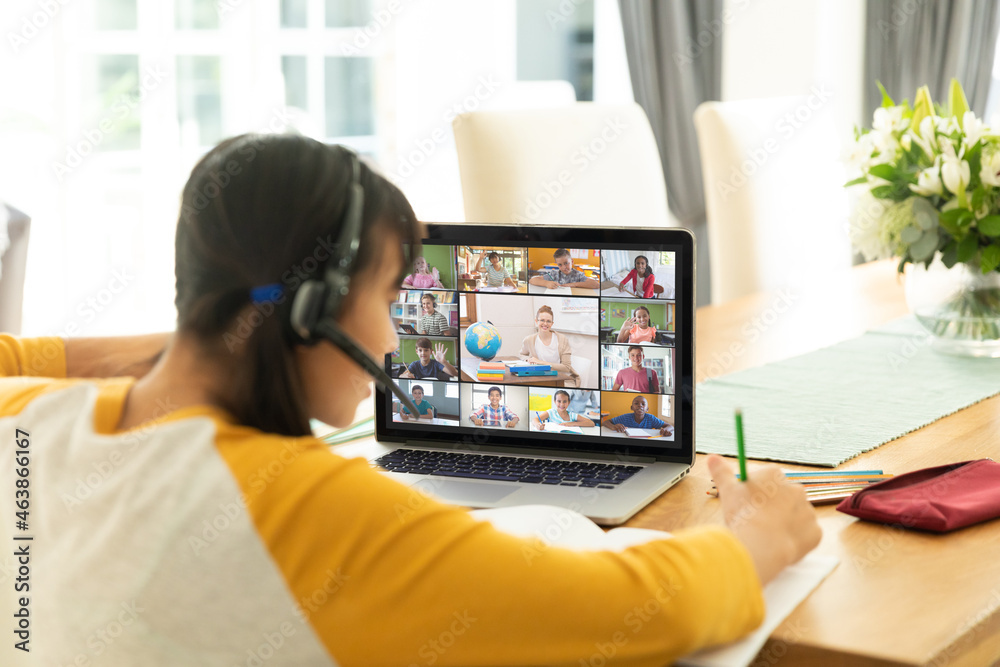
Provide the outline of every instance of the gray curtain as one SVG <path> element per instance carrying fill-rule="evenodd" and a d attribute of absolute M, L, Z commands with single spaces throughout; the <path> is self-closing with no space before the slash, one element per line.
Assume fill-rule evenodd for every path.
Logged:
<path fill-rule="evenodd" d="M 984 114 L 990 87 L 1000 15 L 1000 4 L 993 0 L 868 0 L 865 63 L 865 120 L 870 121 L 872 112 L 881 104 L 881 95 L 875 82 L 880 80 L 896 103 L 908 98 L 912 103 L 917 87 L 927 84 L 935 102 L 945 103 L 951 78 L 957 78 L 962 84 L 971 108 L 980 118 Z"/>
<path fill-rule="evenodd" d="M 631 81 L 636 102 L 645 110 L 657 141 L 665 176 L 669 208 L 681 224 L 694 231 L 697 242 L 697 295 L 698 305 L 710 303 L 708 243 L 705 219 L 705 205 L 698 145 L 693 122 L 693 114 L 697 106 L 706 100 L 719 100 L 721 93 L 721 30 L 713 32 L 712 27 L 722 25 L 723 0 L 619 0 Z"/>

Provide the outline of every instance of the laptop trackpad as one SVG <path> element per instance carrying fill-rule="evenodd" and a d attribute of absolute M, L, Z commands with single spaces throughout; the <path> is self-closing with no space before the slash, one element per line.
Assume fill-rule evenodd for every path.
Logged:
<path fill-rule="evenodd" d="M 412 485 L 439 499 L 454 504 L 473 506 L 495 503 L 520 488 L 520 485 L 506 484 L 502 485 L 446 480 L 434 480 L 424 479 Z"/>

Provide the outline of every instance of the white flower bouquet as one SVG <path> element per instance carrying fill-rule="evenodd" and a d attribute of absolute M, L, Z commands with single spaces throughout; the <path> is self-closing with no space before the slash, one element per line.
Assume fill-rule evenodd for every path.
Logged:
<path fill-rule="evenodd" d="M 867 260 L 899 256 L 901 272 L 908 262 L 930 262 L 937 252 L 948 268 L 961 261 L 986 273 L 999 269 L 1000 259 L 1000 137 L 970 111 L 959 81 L 952 79 L 947 108 L 935 107 L 926 86 L 918 89 L 912 109 L 907 101 L 897 106 L 881 86 L 884 104 L 874 114 L 872 129 L 856 129 L 856 143 L 850 159 L 862 173 L 847 186 L 865 185 L 872 199 L 856 207 L 851 226 L 851 239 Z"/>
<path fill-rule="evenodd" d="M 926 86 L 917 90 L 912 108 L 907 100 L 897 106 L 881 85 L 883 103 L 874 113 L 872 128 L 857 129 L 850 161 L 861 174 L 845 185 L 864 189 L 852 214 L 850 229 L 851 241 L 867 260 L 898 257 L 900 273 L 908 263 L 930 265 L 936 257 L 949 269 L 961 263 L 981 276 L 997 272 L 1000 267 L 1000 136 L 971 112 L 960 83 L 952 79 L 946 106 L 935 105 Z M 969 319 L 1000 312 L 1000 289 L 970 290 L 961 296 L 963 302 L 951 304 L 953 318 Z M 964 332 L 973 338 L 998 338 L 995 322 L 986 329 Z"/>

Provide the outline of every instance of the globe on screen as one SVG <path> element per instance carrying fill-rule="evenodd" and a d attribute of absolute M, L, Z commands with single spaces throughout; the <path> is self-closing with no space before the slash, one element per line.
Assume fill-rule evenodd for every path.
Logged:
<path fill-rule="evenodd" d="M 466 331 L 465 342 L 466 349 L 476 357 L 488 361 L 492 360 L 500 349 L 502 340 L 497 328 L 489 321 L 480 321 L 471 325 Z"/>

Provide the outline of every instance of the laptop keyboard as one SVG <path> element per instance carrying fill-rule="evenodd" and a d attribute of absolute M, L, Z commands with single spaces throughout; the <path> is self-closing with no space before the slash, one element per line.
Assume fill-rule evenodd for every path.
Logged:
<path fill-rule="evenodd" d="M 499 481 L 613 489 L 642 469 L 640 466 L 506 456 L 434 451 L 401 448 L 393 451 L 375 460 L 376 465 L 387 471 L 448 477 L 481 479 Z"/>

